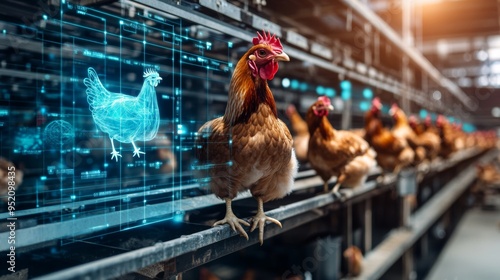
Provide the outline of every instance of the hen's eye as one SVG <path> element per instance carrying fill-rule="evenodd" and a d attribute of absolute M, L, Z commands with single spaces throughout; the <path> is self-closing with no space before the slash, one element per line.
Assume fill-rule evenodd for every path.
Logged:
<path fill-rule="evenodd" d="M 261 49 L 261 50 L 258 51 L 258 55 L 261 57 L 263 57 L 268 53 L 266 51 Z"/>

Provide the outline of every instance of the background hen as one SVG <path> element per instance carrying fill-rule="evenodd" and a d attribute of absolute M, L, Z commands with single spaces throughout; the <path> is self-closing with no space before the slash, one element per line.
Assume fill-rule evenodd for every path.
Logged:
<path fill-rule="evenodd" d="M 407 117 L 403 110 L 395 103 L 394 103 L 390 109 L 389 113 L 393 118 L 395 122 L 392 132 L 395 136 L 404 141 L 413 149 L 414 153 L 414 159 L 413 164 L 417 165 L 424 161 L 426 157 L 426 151 L 416 134 L 413 130 L 410 125 Z"/>
<path fill-rule="evenodd" d="M 346 173 L 346 166 L 357 157 L 363 155 L 368 152 L 369 146 L 367 142 L 357 135 L 349 131 L 339 131 L 334 129 L 327 118 L 329 111 L 333 109 L 330 101 L 327 97 L 321 96 L 309 109 L 306 116 L 306 120 L 308 124 L 310 136 L 308 152 L 308 158 L 311 165 L 324 182 L 324 190 L 328 192 L 328 180 L 333 176 L 337 176 L 337 183 L 332 191 L 336 194 L 340 186 L 348 176 Z"/>
<path fill-rule="evenodd" d="M 295 152 L 298 160 L 302 162 L 307 162 L 307 153 L 309 141 L 309 133 L 307 124 L 300 115 L 297 111 L 294 105 L 289 105 L 286 111 L 287 116 L 290 120 L 294 134 L 295 134 L 293 138 L 294 142 L 293 147 L 294 145 Z"/>
<path fill-rule="evenodd" d="M 265 222 L 270 221 L 282 226 L 279 221 L 268 217 L 264 214 L 263 203 L 275 199 L 283 197 L 290 192 L 298 168 L 290 132 L 284 123 L 278 118 L 275 101 L 267 82 L 273 78 L 278 69 L 278 61 L 289 61 L 289 57 L 284 53 L 279 39 L 264 32 L 253 39 L 254 46 L 249 49 L 237 63 L 230 83 L 228 101 L 224 116 L 207 122 L 199 129 L 195 147 L 198 160 L 198 174 L 200 185 L 208 185 L 216 196 L 226 200 L 226 214 L 224 219 L 215 223 L 214 226 L 227 223 L 235 230 L 248 239 L 248 236 L 240 224 L 250 226 L 247 222 L 236 217 L 232 211 L 231 204 L 237 193 L 249 189 L 251 193 L 258 201 L 258 210 L 253 220 L 252 231 L 259 226 L 259 239 L 262 245 Z"/>
<path fill-rule="evenodd" d="M 371 109 L 365 114 L 365 138 L 372 147 L 373 147 L 377 154 L 376 160 L 379 166 L 385 171 L 398 173 L 400 169 L 404 168 L 413 162 L 414 154 L 413 150 L 403 141 L 391 133 L 391 131 L 384 127 L 380 116 L 382 105 L 379 98 L 373 98 Z"/>
<path fill-rule="evenodd" d="M 459 144 L 460 139 L 456 137 L 455 129 L 453 129 L 451 125 L 445 117 L 441 115 L 439 115 L 436 120 L 436 126 L 439 132 L 441 142 L 440 155 L 443 158 L 449 158 L 453 153 L 457 151 Z"/>
<path fill-rule="evenodd" d="M 113 93 L 107 90 L 102 84 L 96 72 L 93 68 L 88 68 L 88 78 L 84 78 L 84 83 L 87 87 L 87 98 L 93 118 L 98 128 L 109 135 L 113 150 L 111 159 L 121 157 L 114 147 L 113 139 L 123 143 L 131 143 L 134 148 L 133 156 L 143 154 L 133 141 L 148 141 L 154 138 L 158 131 L 160 120 L 159 110 L 156 95 L 155 88 L 162 79 L 155 70 L 147 70 L 143 76 L 145 80 L 138 96 L 136 97 L 119 93 Z"/>
<path fill-rule="evenodd" d="M 425 148 L 426 152 L 426 160 L 430 161 L 434 160 L 439 154 L 441 144 L 440 140 L 439 135 L 428 126 L 423 124 L 424 123 L 419 123 L 415 116 L 409 118 L 409 123 L 412 128 L 417 136 L 419 143 Z M 428 121 L 430 123 L 430 117 Z"/>

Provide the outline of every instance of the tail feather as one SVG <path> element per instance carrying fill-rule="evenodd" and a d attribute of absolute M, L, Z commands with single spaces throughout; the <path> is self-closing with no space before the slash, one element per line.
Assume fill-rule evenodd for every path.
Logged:
<path fill-rule="evenodd" d="M 95 70 L 91 66 L 88 69 L 88 78 L 85 78 L 83 82 L 87 87 L 86 94 L 87 92 L 87 100 L 90 106 L 90 110 L 93 112 L 96 108 L 102 107 L 104 102 L 103 101 L 107 100 L 110 94 L 110 93 L 102 84 Z"/>

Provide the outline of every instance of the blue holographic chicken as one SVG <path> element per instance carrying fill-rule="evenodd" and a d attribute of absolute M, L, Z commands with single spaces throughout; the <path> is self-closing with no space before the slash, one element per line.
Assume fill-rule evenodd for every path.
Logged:
<path fill-rule="evenodd" d="M 143 76 L 145 80 L 138 96 L 136 97 L 119 93 L 113 93 L 109 91 L 102 85 L 96 72 L 93 68 L 88 68 L 88 78 L 84 78 L 84 83 L 87 87 L 87 98 L 93 118 L 98 128 L 109 135 L 112 146 L 111 159 L 121 157 L 120 153 L 115 150 L 113 139 L 123 143 L 131 143 L 134 148 L 133 156 L 139 156 L 146 153 L 140 151 L 135 145 L 134 141 L 148 141 L 153 139 L 157 134 L 159 126 L 160 118 L 155 88 L 162 79 L 156 70 L 149 69 L 145 71 Z"/>

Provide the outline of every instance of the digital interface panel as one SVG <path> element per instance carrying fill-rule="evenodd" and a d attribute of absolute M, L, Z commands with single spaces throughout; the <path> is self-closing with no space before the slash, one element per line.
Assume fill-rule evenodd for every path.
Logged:
<path fill-rule="evenodd" d="M 238 57 L 233 45 L 242 41 L 165 13 L 156 12 L 137 5 L 118 3 L 98 7 L 82 6 L 63 0 L 57 5 L 36 7 L 36 12 L 22 20 L 0 20 L 0 46 L 5 54 L 1 59 L 0 78 L 2 101 L 0 106 L 1 156 L 3 164 L 15 166 L 17 175 L 15 215 L 29 217 L 37 225 L 61 223 L 61 231 L 52 236 L 64 236 L 63 244 L 84 233 L 85 238 L 168 219 L 175 219 L 180 215 L 181 198 L 203 194 L 192 176 L 193 153 L 192 148 L 195 133 L 203 123 L 224 113 L 227 90 L 234 62 Z M 7 209 L 7 191 L 2 190 L 2 219 L 9 216 Z"/>

